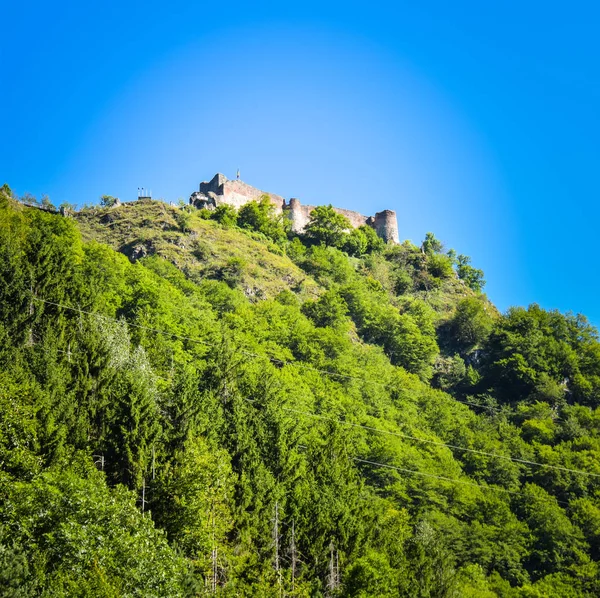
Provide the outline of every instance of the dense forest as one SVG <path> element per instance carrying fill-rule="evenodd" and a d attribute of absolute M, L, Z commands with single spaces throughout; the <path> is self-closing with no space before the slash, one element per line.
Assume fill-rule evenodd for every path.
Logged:
<path fill-rule="evenodd" d="M 117 205 L 106 195 L 100 205 L 54 213 L 48 198 L 36 208 L 22 205 L 5 184 L 0 193 L 0 597 L 82 597 L 269 596 L 577 598 L 600 596 L 600 344 L 597 331 L 583 316 L 543 310 L 537 304 L 500 314 L 483 293 L 483 272 L 428 233 L 422 244 L 384 245 L 370 228 L 353 229 L 327 205 L 314 211 L 304 236 L 294 236 L 265 199 L 235 210 L 224 206 L 208 212 L 149 200 Z"/>

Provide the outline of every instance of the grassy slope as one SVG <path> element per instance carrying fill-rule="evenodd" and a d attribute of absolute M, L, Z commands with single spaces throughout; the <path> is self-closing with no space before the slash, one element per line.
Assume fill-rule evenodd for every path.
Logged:
<path fill-rule="evenodd" d="M 84 239 L 105 243 L 133 259 L 154 254 L 162 256 L 182 270 L 191 280 L 198 280 L 202 277 L 219 278 L 223 270 L 234 261 L 241 266 L 241 282 L 239 286 L 249 298 L 271 298 L 284 289 L 290 289 L 302 296 L 313 296 L 318 294 L 318 285 L 275 246 L 264 239 L 253 238 L 252 233 L 224 227 L 215 222 L 203 220 L 193 214 L 190 232 L 181 232 L 177 219 L 179 208 L 167 205 L 158 201 L 137 201 L 114 208 L 100 208 L 81 211 L 75 215 Z"/>
<path fill-rule="evenodd" d="M 241 265 L 241 280 L 239 286 L 251 300 L 273 297 L 286 288 L 303 299 L 320 295 L 320 286 L 285 255 L 281 249 L 262 236 L 248 231 L 225 227 L 213 221 L 202 220 L 196 214 L 192 214 L 190 231 L 182 232 L 177 221 L 180 208 L 157 201 L 144 200 L 124 204 L 115 208 L 95 208 L 81 211 L 75 215 L 84 240 L 94 240 L 106 244 L 133 259 L 155 254 L 162 256 L 179 268 L 192 280 L 197 282 L 202 278 L 220 278 L 223 272 L 233 261 Z M 461 281 L 454 277 L 442 281 L 441 287 L 408 293 L 427 302 L 438 315 L 440 323 L 452 316 L 458 300 L 475 294 Z M 399 303 L 393 290 L 392 270 L 388 261 L 381 259 L 363 265 L 363 274 L 378 280 L 387 291 L 392 302 Z M 491 312 L 498 313 L 495 307 L 486 301 Z"/>

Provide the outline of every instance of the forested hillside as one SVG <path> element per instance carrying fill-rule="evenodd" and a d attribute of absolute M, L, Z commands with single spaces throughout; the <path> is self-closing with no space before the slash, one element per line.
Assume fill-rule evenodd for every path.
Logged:
<path fill-rule="evenodd" d="M 112 207 L 89 207 L 67 217 L 21 205 L 4 185 L 0 201 L 0 596 L 142 596 L 271 596 L 583 598 L 600 595 L 600 345 L 597 332 L 582 316 L 546 311 L 535 305 L 499 314 L 483 293 L 483 273 L 429 234 L 421 245 L 385 246 L 368 227 L 347 232 L 345 220 L 327 207 L 316 209 L 304 237 L 293 236 L 265 201 L 207 212 L 146 201 Z"/>

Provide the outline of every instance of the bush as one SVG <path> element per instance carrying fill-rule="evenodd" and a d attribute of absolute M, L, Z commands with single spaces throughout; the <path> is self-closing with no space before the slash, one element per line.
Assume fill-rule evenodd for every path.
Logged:
<path fill-rule="evenodd" d="M 477 292 L 482 290 L 486 283 L 483 277 L 484 275 L 483 270 L 474 268 L 470 265 L 471 259 L 470 257 L 463 255 L 459 255 L 457 259 L 457 274 L 459 278 L 465 282 L 468 287 Z"/>
<path fill-rule="evenodd" d="M 492 329 L 493 321 L 492 317 L 488 312 L 484 303 L 480 300 L 474 297 L 463 298 L 458 304 L 456 311 L 450 325 L 450 330 L 454 341 L 459 349 L 466 350 L 481 344 L 487 339 Z"/>
<path fill-rule="evenodd" d="M 331 205 L 326 206 L 319 206 L 312 211 L 310 215 L 310 220 L 305 229 L 305 236 L 311 244 L 323 244 L 327 246 L 341 248 L 344 243 L 347 230 L 351 229 L 351 225 L 348 219 L 344 216 L 336 212 Z"/>
<path fill-rule="evenodd" d="M 235 288 L 242 280 L 244 272 L 248 264 L 241 258 L 233 257 L 219 271 L 217 278 L 223 281 L 231 288 Z"/>
<path fill-rule="evenodd" d="M 380 238 L 372 227 L 366 225 L 362 225 L 358 230 L 362 232 L 365 236 L 367 241 L 366 253 L 372 253 L 381 251 L 386 247 L 385 243 L 382 238 Z"/>
<path fill-rule="evenodd" d="M 287 236 L 286 225 L 288 221 L 284 221 L 283 217 L 275 215 L 275 208 L 268 196 L 264 196 L 258 201 L 250 201 L 240 208 L 238 215 L 237 223 L 240 227 L 252 230 L 263 234 L 270 239 L 276 242 L 283 242 Z"/>
<path fill-rule="evenodd" d="M 450 278 L 454 273 L 451 259 L 448 256 L 439 254 L 430 254 L 427 258 L 427 271 L 434 277 L 444 279 Z"/>
<path fill-rule="evenodd" d="M 302 307 L 302 312 L 313 321 L 316 326 L 325 327 L 335 327 L 345 322 L 348 311 L 348 307 L 345 301 L 336 290 L 330 289 L 320 297 L 317 301 L 311 300 L 306 301 Z"/>
<path fill-rule="evenodd" d="M 368 242 L 366 235 L 359 229 L 354 229 L 346 234 L 342 244 L 341 249 L 351 256 L 359 257 L 363 255 L 367 252 Z"/>
<path fill-rule="evenodd" d="M 232 227 L 236 225 L 238 216 L 236 209 L 229 205 L 222 205 L 211 211 L 210 218 L 212 220 L 214 220 L 227 227 Z"/>
<path fill-rule="evenodd" d="M 433 383 L 439 388 L 443 390 L 448 390 L 456 386 L 465 379 L 467 372 L 464 360 L 456 354 L 452 357 L 444 357 L 438 356 L 434 365 L 434 369 L 435 373 Z"/>
<path fill-rule="evenodd" d="M 396 277 L 394 283 L 394 292 L 398 295 L 402 295 L 412 289 L 414 283 L 412 278 L 409 273 L 405 270 L 397 270 Z"/>
<path fill-rule="evenodd" d="M 177 222 L 182 232 L 189 232 L 191 228 L 192 216 L 190 212 L 186 209 L 182 209 L 177 215 Z"/>
<path fill-rule="evenodd" d="M 433 233 L 428 232 L 422 244 L 422 251 L 426 254 L 432 255 L 430 254 L 440 253 L 443 249 L 443 244 L 435 237 Z"/>
<path fill-rule="evenodd" d="M 111 207 L 113 206 L 119 201 L 118 198 L 110 195 L 102 195 L 100 198 L 100 202 L 101 206 L 106 207 Z"/>

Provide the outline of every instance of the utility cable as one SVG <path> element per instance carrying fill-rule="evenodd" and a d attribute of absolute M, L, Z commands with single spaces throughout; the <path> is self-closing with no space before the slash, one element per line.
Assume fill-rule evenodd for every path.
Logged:
<path fill-rule="evenodd" d="M 600 474 L 593 473 L 561 466 L 538 462 L 479 450 L 413 436 L 399 432 L 393 432 L 369 426 L 336 419 L 313 413 L 300 411 L 284 407 L 285 410 L 308 416 L 336 422 L 345 425 L 360 428 L 371 431 L 434 445 L 446 447 L 452 449 L 505 460 L 517 463 L 572 473 L 600 478 Z M 284 365 L 297 366 L 315 371 L 322 374 L 340 376 L 361 380 L 365 382 L 371 382 L 366 379 L 319 369 L 296 362 L 277 359 L 267 355 L 240 350 L 242 354 L 255 358 L 266 359 Z M 217 347 L 217 344 L 195 338 L 184 336 L 135 323 L 126 322 L 131 326 L 180 339 L 209 346 Z M 35 297 L 37 301 L 92 316 L 97 316 L 118 322 L 118 319 L 43 299 Z M 386 386 L 384 383 L 376 382 L 377 385 Z"/>
<path fill-rule="evenodd" d="M 600 478 L 600 474 L 593 473 L 555 465 L 541 463 L 529 460 L 492 453 L 432 440 L 424 439 L 401 433 L 382 430 L 374 427 L 354 423 L 308 412 L 303 412 L 288 408 L 283 408 L 289 411 L 312 417 L 334 421 L 343 425 L 361 428 L 380 433 L 398 437 L 472 453 L 522 464 L 529 465 L 592 477 Z M 281 360 L 261 354 L 240 350 L 242 354 L 255 358 L 266 359 L 284 365 L 297 366 L 330 376 L 338 376 L 361 380 L 368 383 L 372 381 L 354 376 L 331 372 L 296 362 Z M 127 322 L 128 325 L 175 338 L 214 347 L 219 345 L 199 339 L 176 334 L 135 323 Z M 111 317 L 49 301 L 35 297 L 37 301 L 88 315 L 100 317 L 118 322 L 120 320 Z M 378 385 L 387 386 L 383 383 L 373 382 Z"/>
<path fill-rule="evenodd" d="M 420 442 L 490 457 L 497 458 L 525 465 L 529 465 L 593 477 L 600 478 L 600 474 L 593 473 L 550 464 L 541 463 L 530 460 L 522 459 L 479 450 L 417 437 L 399 432 L 388 431 L 371 426 L 359 424 L 322 415 L 289 408 L 283 406 L 283 410 L 340 424 L 363 429 L 379 433 L 412 440 Z"/>
<path fill-rule="evenodd" d="M 514 458 L 478 450 L 415 437 L 401 433 L 386 431 L 373 427 L 335 419 L 308 412 L 302 412 L 289 408 L 283 408 L 285 410 L 332 421 L 345 425 L 362 428 L 380 433 L 406 438 L 421 442 L 429 443 L 454 449 L 512 461 L 523 464 L 549 468 L 593 477 L 600 477 L 598 474 L 516 458 Z M 294 362 L 275 359 L 263 354 L 240 351 L 242 353 L 252 357 L 271 360 L 286 365 L 298 365 L 326 375 L 333 375 L 356 379 L 366 382 L 372 382 L 367 379 L 322 370 Z M 355 460 L 365 463 L 398 470 L 407 473 L 429 477 L 436 477 L 442 480 L 460 483 L 485 488 L 489 488 L 475 483 L 461 481 L 425 473 L 361 459 L 355 457 Z M 211 343 L 195 338 L 185 336 L 126 321 L 128 325 L 160 334 L 209 346 L 218 347 L 217 343 Z M 92 316 L 97 316 L 117 322 L 119 319 L 57 303 L 34 297 L 36 301 Z M 520 493 L 500 488 L 504 492 L 520 494 Z M 383 383 L 373 382 L 381 386 L 388 386 Z"/>
<path fill-rule="evenodd" d="M 423 472 L 416 470 L 405 468 L 379 462 L 358 457 L 352 457 L 353 461 L 377 467 L 380 467 L 397 471 L 401 473 L 407 473 L 413 475 L 435 479 L 447 482 L 474 487 L 487 491 L 495 491 L 518 496 L 526 496 L 523 492 L 504 488 L 500 486 L 488 486 L 454 478 Z M 554 499 L 560 504 L 567 506 L 570 504 L 565 501 Z M 307 445 L 296 445 L 300 448 L 308 449 Z"/>

